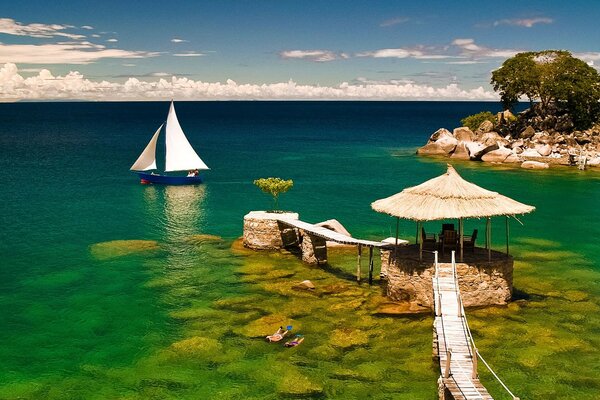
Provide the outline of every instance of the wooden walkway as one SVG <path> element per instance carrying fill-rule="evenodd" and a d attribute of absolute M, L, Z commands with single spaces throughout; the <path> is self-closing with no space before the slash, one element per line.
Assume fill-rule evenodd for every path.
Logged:
<path fill-rule="evenodd" d="M 437 340 L 437 351 L 441 372 L 441 379 L 444 386 L 456 400 L 485 399 L 493 399 L 486 389 L 480 382 L 477 376 L 477 356 L 465 315 L 455 274 L 455 267 L 453 263 L 438 263 L 436 270 L 436 275 L 433 280 L 433 285 L 435 305 L 434 340 Z"/>
<path fill-rule="evenodd" d="M 300 229 L 312 235 L 322 238 L 326 240 L 349 245 L 358 245 L 368 247 L 386 248 L 393 247 L 393 244 L 388 242 L 381 242 L 358 239 L 333 231 L 324 227 L 317 226 L 300 220 L 281 217 L 277 220 L 286 225 Z M 403 240 L 399 240 L 399 244 L 408 243 Z"/>

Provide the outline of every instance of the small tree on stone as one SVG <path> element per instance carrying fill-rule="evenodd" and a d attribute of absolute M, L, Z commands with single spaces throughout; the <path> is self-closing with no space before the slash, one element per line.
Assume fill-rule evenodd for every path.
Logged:
<path fill-rule="evenodd" d="M 278 178 L 271 177 L 269 178 L 261 178 L 256 180 L 255 179 L 253 183 L 265 193 L 272 195 L 274 200 L 274 210 L 278 210 L 278 201 L 279 195 L 284 193 L 293 187 L 293 180 L 285 180 Z"/>

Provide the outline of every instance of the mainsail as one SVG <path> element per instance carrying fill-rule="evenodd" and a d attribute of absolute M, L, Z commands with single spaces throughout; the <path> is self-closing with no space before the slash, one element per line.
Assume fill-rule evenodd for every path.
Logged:
<path fill-rule="evenodd" d="M 201 160 L 190 144 L 181 128 L 176 115 L 173 102 L 172 101 L 170 108 L 166 124 L 166 172 L 200 169 L 209 169 L 207 165 Z"/>
<path fill-rule="evenodd" d="M 156 150 L 156 145 L 159 134 L 164 124 L 162 124 L 157 130 L 146 147 L 130 169 L 136 171 L 144 171 L 148 170 L 157 169 L 155 156 Z"/>

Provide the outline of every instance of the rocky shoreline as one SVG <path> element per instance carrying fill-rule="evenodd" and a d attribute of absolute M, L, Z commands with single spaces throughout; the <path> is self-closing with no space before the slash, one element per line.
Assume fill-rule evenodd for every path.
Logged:
<path fill-rule="evenodd" d="M 496 131 L 494 123 L 486 120 L 474 131 L 465 126 L 456 128 L 452 132 L 442 127 L 431 135 L 427 143 L 417 150 L 417 154 L 427 156 L 443 156 L 458 160 L 469 160 L 489 163 L 518 164 L 523 168 L 532 169 L 546 169 L 553 165 L 578 166 L 581 170 L 590 167 L 600 167 L 600 125 L 584 131 L 575 131 L 570 133 L 544 130 L 537 131 L 530 125 L 518 133 L 508 134 L 503 136 Z M 505 119 L 513 116 L 508 112 L 498 113 L 498 124 Z"/>

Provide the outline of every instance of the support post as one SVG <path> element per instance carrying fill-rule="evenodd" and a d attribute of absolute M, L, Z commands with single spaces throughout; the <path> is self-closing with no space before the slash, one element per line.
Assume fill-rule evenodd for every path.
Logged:
<path fill-rule="evenodd" d="M 488 217 L 486 223 L 486 236 L 488 255 L 488 261 L 491 261 L 491 219 L 492 218 Z"/>
<path fill-rule="evenodd" d="M 450 374 L 450 370 L 451 360 L 452 350 L 449 348 L 446 353 L 447 359 L 446 357 L 446 362 L 444 370 L 444 378 L 449 378 Z"/>
<path fill-rule="evenodd" d="M 419 226 L 420 222 L 418 220 L 416 223 L 416 229 L 415 244 L 419 244 L 419 237 L 420 233 Z"/>
<path fill-rule="evenodd" d="M 507 259 L 509 256 L 509 230 L 510 232 L 509 225 L 509 218 L 510 217 L 506 216 L 506 251 Z"/>
<path fill-rule="evenodd" d="M 463 262 L 463 249 L 464 235 L 463 231 L 464 231 L 463 223 L 463 219 L 461 217 L 459 220 L 459 232 L 460 252 L 460 262 Z"/>
<path fill-rule="evenodd" d="M 361 261 L 362 245 L 359 244 L 358 247 L 357 267 L 357 282 L 360 282 L 361 280 Z"/>
<path fill-rule="evenodd" d="M 395 241 L 394 256 L 395 261 L 397 264 L 397 255 L 398 247 L 399 229 L 399 217 L 397 217 Z"/>
<path fill-rule="evenodd" d="M 373 248 L 371 245 L 369 248 L 369 285 L 372 285 L 373 279 L 373 269 L 374 265 L 373 260 Z"/>
<path fill-rule="evenodd" d="M 422 262 L 423 258 L 423 244 L 422 229 L 418 229 L 417 232 L 417 236 L 419 239 L 419 261 Z M 419 228 L 422 227 L 422 222 L 419 222 L 418 225 Z"/>
<path fill-rule="evenodd" d="M 473 343 L 471 343 L 472 363 L 472 371 L 471 378 L 473 379 L 477 379 L 478 375 L 477 371 L 478 367 L 477 362 L 478 364 L 477 350 Z"/>

